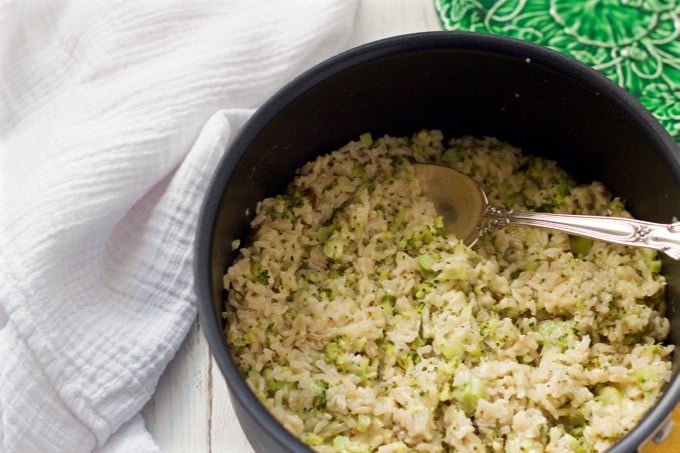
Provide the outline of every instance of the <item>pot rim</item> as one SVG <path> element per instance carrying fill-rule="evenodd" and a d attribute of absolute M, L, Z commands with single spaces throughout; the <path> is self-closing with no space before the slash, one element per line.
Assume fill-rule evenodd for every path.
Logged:
<path fill-rule="evenodd" d="M 633 119 L 660 151 L 661 156 L 673 170 L 676 181 L 680 182 L 680 151 L 670 135 L 644 106 L 628 92 L 592 68 L 572 58 L 543 46 L 507 37 L 469 32 L 447 31 L 431 31 L 405 34 L 381 39 L 344 51 L 321 62 L 300 74 L 280 89 L 257 109 L 228 146 L 212 176 L 200 210 L 194 248 L 194 274 L 199 316 L 210 350 L 227 382 L 231 394 L 260 426 L 279 443 L 297 451 L 312 451 L 304 443 L 284 428 L 255 396 L 242 376 L 224 340 L 222 327 L 212 302 L 210 271 L 214 229 L 224 190 L 236 167 L 262 129 L 297 98 L 326 80 L 353 68 L 373 61 L 399 55 L 426 51 L 451 50 L 482 52 L 524 59 L 530 64 L 538 64 L 563 74 L 594 91 Z M 612 446 L 610 453 L 628 452 L 640 446 L 658 430 L 680 400 L 680 379 L 675 371 L 661 397 L 633 429 Z"/>

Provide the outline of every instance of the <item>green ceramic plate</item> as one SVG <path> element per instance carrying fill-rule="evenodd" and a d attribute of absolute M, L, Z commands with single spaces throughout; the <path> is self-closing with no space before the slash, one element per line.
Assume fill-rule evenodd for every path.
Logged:
<path fill-rule="evenodd" d="M 611 79 L 627 89 L 649 109 L 676 140 L 680 143 L 680 0 L 433 0 L 443 28 L 449 30 L 471 31 L 496 34 L 522 39 L 543 45 L 566 54 L 600 71 Z"/>

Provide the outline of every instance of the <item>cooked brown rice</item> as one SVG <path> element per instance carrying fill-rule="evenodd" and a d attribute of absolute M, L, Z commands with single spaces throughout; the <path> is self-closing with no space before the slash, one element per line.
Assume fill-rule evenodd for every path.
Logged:
<path fill-rule="evenodd" d="M 669 379 L 672 347 L 661 344 L 670 329 L 664 314 L 664 281 L 655 252 L 587 240 L 552 231 L 525 227 L 509 227 L 486 234 L 473 249 L 442 233 L 440 218 L 422 194 L 411 161 L 440 162 L 465 172 L 485 187 L 492 203 L 510 208 L 571 213 L 629 216 L 620 198 L 612 197 L 599 182 L 579 186 L 552 161 L 529 156 L 495 139 L 454 138 L 445 148 L 439 131 L 422 131 L 409 138 L 384 137 L 375 140 L 368 134 L 303 166 L 285 194 L 259 202 L 252 224 L 252 237 L 224 278 L 228 295 L 226 338 L 251 389 L 285 427 L 319 452 L 564 451 L 604 451 L 632 428 L 656 400 Z"/>

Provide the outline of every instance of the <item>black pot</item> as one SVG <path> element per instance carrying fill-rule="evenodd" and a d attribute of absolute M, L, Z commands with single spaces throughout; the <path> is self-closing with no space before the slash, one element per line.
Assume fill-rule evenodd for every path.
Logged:
<path fill-rule="evenodd" d="M 420 129 L 442 129 L 446 138 L 463 135 L 494 136 L 522 148 L 527 154 L 538 154 L 558 161 L 571 175 L 584 182 L 599 180 L 624 199 L 635 217 L 669 224 L 680 212 L 680 151 L 670 136 L 633 97 L 598 73 L 572 59 L 542 47 L 507 38 L 478 34 L 450 32 L 432 32 L 400 36 L 370 43 L 327 60 L 295 79 L 264 104 L 243 128 L 220 162 L 205 198 L 196 241 L 195 274 L 200 317 L 210 348 L 226 379 L 235 410 L 244 431 L 255 449 L 262 452 L 305 451 L 310 450 L 280 425 L 250 391 L 231 356 L 223 335 L 223 274 L 236 255 L 230 248 L 233 239 L 246 237 L 254 207 L 259 200 L 282 192 L 303 163 L 338 147 L 368 130 L 373 134 L 408 135 Z M 672 380 L 659 401 L 636 427 L 610 450 L 614 452 L 633 452 L 661 428 L 680 398 L 679 353 L 674 354 Z M 670 344 L 680 344 L 680 263 L 666 260 L 663 269 L 668 281 L 667 300 L 671 325 Z"/>

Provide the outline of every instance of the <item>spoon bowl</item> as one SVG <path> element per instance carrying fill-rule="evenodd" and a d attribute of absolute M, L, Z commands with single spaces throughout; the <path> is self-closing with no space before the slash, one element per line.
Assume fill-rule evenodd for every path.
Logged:
<path fill-rule="evenodd" d="M 414 164 L 415 173 L 420 182 L 423 193 L 434 205 L 437 211 L 442 217 L 444 221 L 443 228 L 445 232 L 452 234 L 459 238 L 467 245 L 471 246 L 476 242 L 480 235 L 479 225 L 489 205 L 484 189 L 471 178 L 464 174 L 451 168 L 440 165 L 430 164 Z"/>
<path fill-rule="evenodd" d="M 583 237 L 631 246 L 649 248 L 659 250 L 675 260 L 680 260 L 680 222 L 669 224 L 661 224 L 620 217 L 527 212 L 520 212 L 489 205 L 488 198 L 483 188 L 468 176 L 452 168 L 441 165 L 414 163 L 415 173 L 421 184 L 422 192 L 434 205 L 438 213 L 442 216 L 444 231 L 454 235 L 470 246 L 474 245 L 482 234 L 505 225 L 522 225 L 546 228 L 565 232 Z"/>

